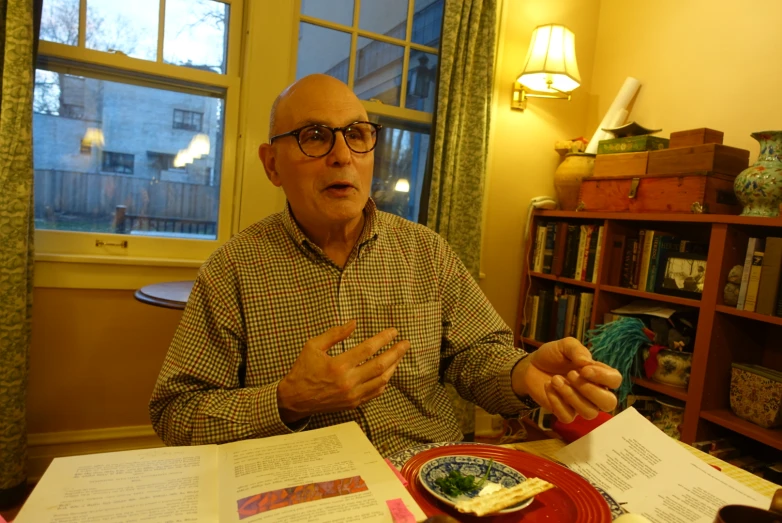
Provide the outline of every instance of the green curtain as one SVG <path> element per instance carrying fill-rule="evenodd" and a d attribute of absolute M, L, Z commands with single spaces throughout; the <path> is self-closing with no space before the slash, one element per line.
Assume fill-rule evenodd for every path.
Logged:
<path fill-rule="evenodd" d="M 446 238 L 472 275 L 477 279 L 479 273 L 482 223 L 482 210 L 489 132 L 497 17 L 497 0 L 446 0 L 442 28 L 436 113 L 427 225 Z"/>
<path fill-rule="evenodd" d="M 15 503 L 26 490 L 27 433 L 26 428 L 26 397 L 29 361 L 28 356 L 31 333 L 33 250 L 33 211 L 32 115 L 34 36 L 33 0 L 0 0 L 0 51 L 3 57 L 0 73 L 2 88 L 0 92 L 0 504 Z"/>
<path fill-rule="evenodd" d="M 439 76 L 432 151 L 431 183 L 429 189 L 427 225 L 446 239 L 476 280 L 479 276 L 482 223 L 482 210 L 489 132 L 497 17 L 497 0 L 445 0 L 439 62 Z M 462 399 L 451 385 L 447 383 L 446 387 L 453 402 L 465 437 L 469 440 L 474 432 L 474 405 Z"/>

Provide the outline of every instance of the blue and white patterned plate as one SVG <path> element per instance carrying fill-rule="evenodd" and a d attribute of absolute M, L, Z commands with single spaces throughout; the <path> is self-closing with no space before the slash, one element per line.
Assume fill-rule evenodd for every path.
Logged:
<path fill-rule="evenodd" d="M 478 497 L 483 489 L 479 489 L 454 497 L 447 494 L 435 483 L 437 479 L 446 477 L 454 470 L 465 476 L 473 476 L 477 479 L 485 478 L 488 469 L 488 476 L 487 481 L 503 488 L 510 488 L 526 480 L 526 477 L 519 472 L 501 463 L 484 458 L 466 455 L 455 455 L 451 456 L 441 456 L 424 463 L 419 470 L 419 480 L 421 484 L 428 492 L 441 501 L 451 506 L 457 501 Z M 497 513 L 505 513 L 514 512 L 524 508 L 531 504 L 534 498 L 530 498 L 517 504 L 500 511 Z M 491 469 L 488 468 L 491 461 Z"/>

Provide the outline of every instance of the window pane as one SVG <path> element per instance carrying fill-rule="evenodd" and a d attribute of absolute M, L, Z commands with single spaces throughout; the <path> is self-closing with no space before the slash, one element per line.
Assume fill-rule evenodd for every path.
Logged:
<path fill-rule="evenodd" d="M 43 4 L 41 17 L 40 36 L 42 40 L 75 46 L 78 45 L 79 13 L 79 0 L 45 0 Z"/>
<path fill-rule="evenodd" d="M 215 239 L 221 174 L 224 101 L 220 99 L 54 72 L 38 69 L 36 73 L 33 127 L 35 178 L 35 220 L 36 228 L 209 239 Z"/>
<path fill-rule="evenodd" d="M 409 109 L 414 109 L 431 113 L 434 109 L 435 89 L 437 72 L 438 56 L 434 54 L 419 52 L 421 51 L 411 50 L 409 64 L 406 106 Z"/>
<path fill-rule="evenodd" d="M 440 38 L 444 5 L 444 0 L 415 0 L 412 32 L 411 41 L 415 43 L 430 46 L 435 48 L 439 48 L 439 42 Z"/>
<path fill-rule="evenodd" d="M 406 39 L 406 28 L 408 4 L 408 0 L 361 0 L 360 7 L 359 28 L 365 30 L 402 39 Z"/>
<path fill-rule="evenodd" d="M 399 106 L 400 102 L 400 89 L 404 47 L 362 37 L 358 39 L 358 50 L 354 88 L 356 95 L 363 100 L 376 99 L 388 105 Z"/>
<path fill-rule="evenodd" d="M 229 5 L 212 0 L 166 0 L 166 7 L 164 45 L 164 62 L 179 65 L 221 73 L 226 73 L 225 67 L 227 51 L 227 26 L 229 18 Z"/>
<path fill-rule="evenodd" d="M 301 14 L 332 22 L 352 27 L 353 23 L 354 0 L 302 0 L 301 7 Z"/>
<path fill-rule="evenodd" d="M 148 60 L 156 60 L 157 53 L 159 0 L 134 0 L 130 2 L 120 2 L 116 0 L 87 0 L 87 13 L 86 44 L 87 48 L 108 52 L 119 51 L 128 56 Z"/>
<path fill-rule="evenodd" d="M 375 152 L 375 162 L 372 189 L 372 197 L 380 209 L 406 218 L 412 221 L 418 221 L 421 194 L 424 181 L 430 138 L 430 129 L 428 125 L 381 117 L 375 120 L 384 126 L 379 136 Z"/>
<path fill-rule="evenodd" d="M 300 26 L 296 78 L 299 79 L 312 73 L 325 73 L 347 83 L 348 79 L 348 70 L 349 64 L 348 59 L 350 52 L 350 34 L 302 22 Z"/>

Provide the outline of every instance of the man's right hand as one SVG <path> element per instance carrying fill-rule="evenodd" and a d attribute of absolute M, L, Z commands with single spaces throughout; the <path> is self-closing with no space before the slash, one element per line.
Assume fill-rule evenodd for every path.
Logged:
<path fill-rule="evenodd" d="M 349 350 L 335 357 L 328 356 L 327 352 L 331 347 L 348 338 L 355 329 L 357 323 L 353 320 L 344 325 L 335 327 L 307 341 L 290 371 L 278 384 L 277 399 L 281 418 L 286 423 L 291 423 L 317 413 L 355 409 L 360 405 L 382 394 L 402 357 L 410 346 L 407 340 L 400 341 L 375 359 L 371 357 L 399 334 L 395 328 L 386 329 Z"/>

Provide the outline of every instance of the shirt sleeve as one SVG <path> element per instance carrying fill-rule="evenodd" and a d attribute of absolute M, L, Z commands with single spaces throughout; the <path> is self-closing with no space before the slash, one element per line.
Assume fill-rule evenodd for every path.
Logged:
<path fill-rule="evenodd" d="M 241 311 L 241 298 L 238 279 L 225 250 L 220 249 L 200 270 L 181 320 L 165 359 L 150 401 L 150 417 L 156 433 L 168 445 L 216 444 L 243 439 L 283 434 L 293 432 L 280 418 L 277 403 L 277 382 L 257 387 L 244 387 L 244 371 L 246 367 L 245 327 Z"/>
<path fill-rule="evenodd" d="M 499 316 L 478 285 L 458 257 L 443 239 L 439 237 L 435 251 L 435 262 L 437 266 L 443 310 L 443 329 L 442 352 L 445 380 L 452 383 L 462 397 L 480 406 L 489 413 L 510 416 L 529 409 L 511 389 L 511 370 L 527 354 L 521 349 L 514 347 L 512 331 Z"/>

